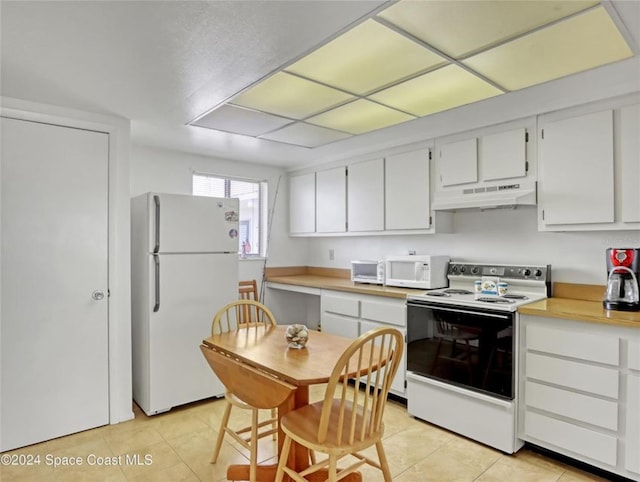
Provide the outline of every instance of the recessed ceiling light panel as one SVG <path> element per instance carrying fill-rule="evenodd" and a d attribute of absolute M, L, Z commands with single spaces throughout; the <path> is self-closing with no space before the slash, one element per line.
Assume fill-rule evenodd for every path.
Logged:
<path fill-rule="evenodd" d="M 360 134 L 400 123 L 414 119 L 413 116 L 395 110 L 364 99 L 360 99 L 336 108 L 306 120 L 310 123 L 354 134 Z"/>
<path fill-rule="evenodd" d="M 257 110 L 296 119 L 301 119 L 354 98 L 350 95 L 335 89 L 283 72 L 279 72 L 254 86 L 231 100 L 230 103 Z"/>
<path fill-rule="evenodd" d="M 312 148 L 327 144 L 339 140 L 351 137 L 351 134 L 346 133 L 318 126 L 308 124 L 299 122 L 262 136 L 261 138 L 305 147 Z"/>
<path fill-rule="evenodd" d="M 384 104 L 418 116 L 424 116 L 499 95 L 502 91 L 456 65 L 449 65 L 389 88 L 371 96 L 372 99 Z"/>
<path fill-rule="evenodd" d="M 294 121 L 289 119 L 247 109 L 228 105 L 224 105 L 191 123 L 190 125 L 250 136 L 257 136 L 274 130 L 289 124 Z"/>
<path fill-rule="evenodd" d="M 633 53 L 612 20 L 603 7 L 598 7 L 520 38 L 464 60 L 463 63 L 510 90 L 520 89 L 631 57 Z"/>
<path fill-rule="evenodd" d="M 342 35 L 288 67 L 285 70 L 360 95 L 405 78 L 411 75 L 446 63 L 445 59 L 420 45 L 373 20 L 368 20 Z"/>
<path fill-rule="evenodd" d="M 456 59 L 481 50 L 582 10 L 598 4 L 598 0 L 506 0 L 452 1 L 400 1 L 377 15 L 439 50 Z"/>

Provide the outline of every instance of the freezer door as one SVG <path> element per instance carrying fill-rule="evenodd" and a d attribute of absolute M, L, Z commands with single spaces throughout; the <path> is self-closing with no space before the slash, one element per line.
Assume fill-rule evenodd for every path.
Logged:
<path fill-rule="evenodd" d="M 199 196 L 148 193 L 147 198 L 147 208 L 149 215 L 149 252 L 164 253 L 234 252 L 238 253 L 238 233 L 239 203 L 237 199 L 205 197 Z"/>
<path fill-rule="evenodd" d="M 237 254 L 184 254 L 149 256 L 149 328 L 148 405 L 141 408 L 149 414 L 160 412 L 185 403 L 223 394 L 224 388 L 206 362 L 199 349 L 202 340 L 210 335 L 212 319 L 217 310 L 229 302 L 237 299 L 238 271 Z"/>

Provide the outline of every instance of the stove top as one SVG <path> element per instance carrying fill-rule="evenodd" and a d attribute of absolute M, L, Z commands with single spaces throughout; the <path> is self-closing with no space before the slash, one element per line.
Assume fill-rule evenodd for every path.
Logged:
<path fill-rule="evenodd" d="M 449 263 L 448 273 L 449 287 L 444 289 L 432 290 L 413 295 L 408 295 L 408 299 L 417 300 L 440 304 L 475 307 L 481 307 L 487 309 L 501 311 L 516 311 L 519 306 L 546 298 L 550 294 L 551 278 L 551 265 L 541 266 L 519 265 L 506 265 L 479 263 L 466 263 L 453 261 Z M 483 292 L 483 283 L 475 283 L 482 280 L 492 282 L 495 286 L 500 282 L 502 292 Z"/>

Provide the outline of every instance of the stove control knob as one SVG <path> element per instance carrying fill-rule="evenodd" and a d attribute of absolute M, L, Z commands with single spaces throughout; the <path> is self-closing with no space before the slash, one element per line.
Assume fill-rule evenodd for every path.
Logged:
<path fill-rule="evenodd" d="M 524 276 L 530 276 L 531 274 L 531 270 L 529 269 L 525 269 L 523 272 Z"/>
<path fill-rule="evenodd" d="M 451 272 L 455 274 L 459 273 L 458 272 L 458 267 L 457 265 L 453 265 L 451 268 Z"/>
<path fill-rule="evenodd" d="M 540 277 L 542 274 L 542 270 L 538 269 L 534 272 L 534 274 L 536 277 Z"/>
<path fill-rule="evenodd" d="M 479 269 L 476 265 L 475 267 L 473 267 L 471 271 L 474 275 L 479 273 Z"/>
<path fill-rule="evenodd" d="M 466 272 L 466 268 L 465 266 L 461 266 L 460 269 L 460 273 L 464 273 Z"/>

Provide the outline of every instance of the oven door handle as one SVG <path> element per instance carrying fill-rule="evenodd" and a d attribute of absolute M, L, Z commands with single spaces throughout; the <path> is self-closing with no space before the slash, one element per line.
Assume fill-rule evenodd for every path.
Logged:
<path fill-rule="evenodd" d="M 505 315 L 494 313 L 490 313 L 451 308 L 440 306 L 418 304 L 409 302 L 408 305 L 409 306 L 421 308 L 427 308 L 436 311 L 442 311 L 475 315 L 506 320 L 511 319 L 511 315 Z"/>

